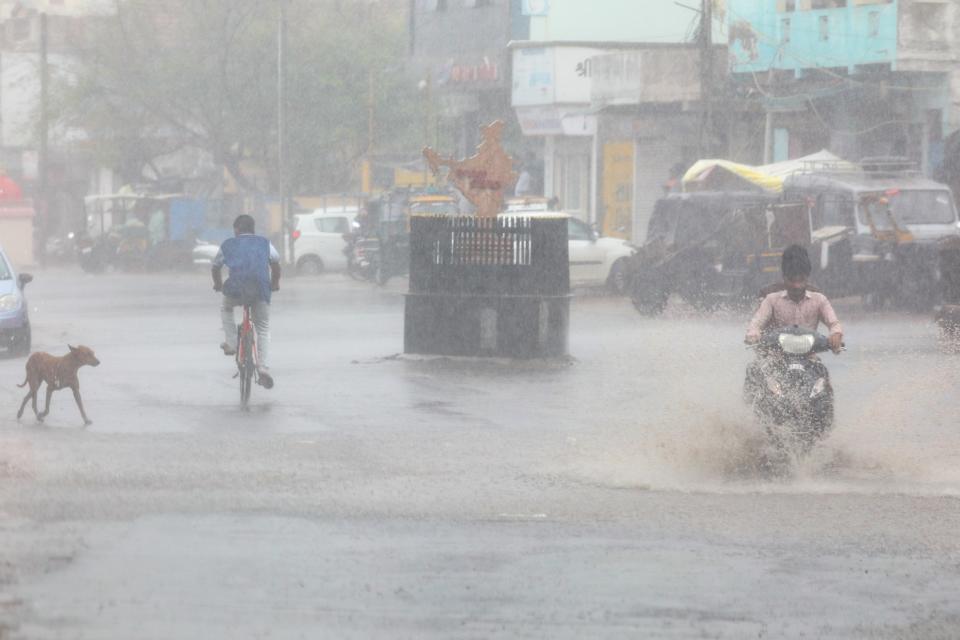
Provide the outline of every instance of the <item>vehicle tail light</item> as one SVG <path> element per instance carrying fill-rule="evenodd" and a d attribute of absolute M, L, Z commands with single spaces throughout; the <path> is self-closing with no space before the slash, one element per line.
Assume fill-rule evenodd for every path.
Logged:
<path fill-rule="evenodd" d="M 294 230 L 292 233 L 292 239 L 295 240 L 299 239 L 300 235 L 301 237 L 301 232 L 298 228 L 298 230 Z"/>

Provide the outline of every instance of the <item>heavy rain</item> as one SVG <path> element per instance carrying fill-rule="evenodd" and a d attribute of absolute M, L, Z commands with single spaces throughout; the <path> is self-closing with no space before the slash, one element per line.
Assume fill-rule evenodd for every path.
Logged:
<path fill-rule="evenodd" d="M 188 638 L 960 638 L 960 221 L 954 194 L 960 186 L 960 3 L 910 0 L 0 0 L 0 640 Z"/>

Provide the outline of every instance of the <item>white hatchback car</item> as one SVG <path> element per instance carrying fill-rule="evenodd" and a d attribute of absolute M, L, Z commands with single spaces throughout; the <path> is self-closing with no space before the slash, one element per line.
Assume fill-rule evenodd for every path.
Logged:
<path fill-rule="evenodd" d="M 568 231 L 568 245 L 571 285 L 582 287 L 607 287 L 610 292 L 619 295 L 625 295 L 629 278 L 629 259 L 634 252 L 633 246 L 623 239 L 598 236 L 587 223 L 566 213 L 545 211 L 541 209 L 527 210 L 520 208 L 513 208 L 499 215 L 536 218 L 561 216 L 567 219 Z"/>
<path fill-rule="evenodd" d="M 358 212 L 357 208 L 336 208 L 318 209 L 310 213 L 297 214 L 295 228 L 292 234 L 294 259 L 298 274 L 315 275 L 327 270 L 332 271 L 347 269 L 347 259 L 344 251 L 346 244 L 343 235 L 352 232 Z"/>

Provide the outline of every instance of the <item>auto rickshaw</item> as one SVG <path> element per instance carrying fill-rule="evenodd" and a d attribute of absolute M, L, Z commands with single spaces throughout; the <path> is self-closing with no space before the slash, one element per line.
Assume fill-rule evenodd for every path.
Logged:
<path fill-rule="evenodd" d="M 939 268 L 941 275 L 941 301 L 935 308 L 935 320 L 940 332 L 941 340 L 954 351 L 960 350 L 960 238 L 951 238 L 940 241 L 940 255 Z"/>
<path fill-rule="evenodd" d="M 643 314 L 652 315 L 662 311 L 670 295 L 675 293 L 698 309 L 711 310 L 724 303 L 738 304 L 753 301 L 759 289 L 769 284 L 773 273 L 779 271 L 779 258 L 784 247 L 795 242 L 810 243 L 805 211 L 783 206 L 774 195 L 752 192 L 696 192 L 668 195 L 658 200 L 648 226 L 647 240 L 631 258 L 631 297 L 635 308 Z"/>
<path fill-rule="evenodd" d="M 178 194 L 156 194 L 136 193 L 131 190 L 115 194 L 87 196 L 84 201 L 85 213 L 85 233 L 77 242 L 80 266 L 86 271 L 97 272 L 109 269 L 134 270 L 188 266 L 191 262 L 191 252 L 195 239 L 206 227 L 206 203 Z"/>

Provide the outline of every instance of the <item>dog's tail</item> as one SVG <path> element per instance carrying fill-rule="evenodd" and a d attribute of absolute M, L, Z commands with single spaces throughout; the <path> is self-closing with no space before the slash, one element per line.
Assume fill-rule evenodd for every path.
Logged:
<path fill-rule="evenodd" d="M 23 383 L 21 384 L 16 385 L 21 388 L 25 387 L 27 385 L 28 379 L 25 379 Z"/>

